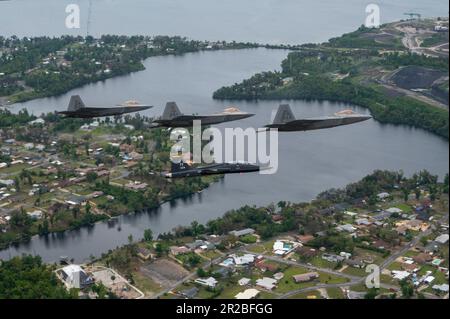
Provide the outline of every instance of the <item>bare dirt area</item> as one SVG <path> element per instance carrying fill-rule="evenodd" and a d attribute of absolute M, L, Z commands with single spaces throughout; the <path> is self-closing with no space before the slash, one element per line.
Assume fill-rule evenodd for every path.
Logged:
<path fill-rule="evenodd" d="M 136 288 L 132 286 L 122 277 L 110 269 L 98 268 L 92 272 L 93 279 L 98 283 L 100 282 L 106 287 L 114 294 L 118 297 L 122 299 L 135 299 L 143 296 Z"/>
<path fill-rule="evenodd" d="M 163 287 L 169 287 L 178 281 L 189 275 L 189 272 L 180 265 L 168 259 L 160 259 L 149 263 L 141 267 L 140 268 L 140 273 L 149 278 Z"/>
<path fill-rule="evenodd" d="M 429 69 L 421 67 L 413 66 L 408 66 L 403 68 L 391 75 L 390 79 L 399 87 L 406 89 L 428 89 L 438 80 L 446 75 L 445 73 L 437 70 Z"/>

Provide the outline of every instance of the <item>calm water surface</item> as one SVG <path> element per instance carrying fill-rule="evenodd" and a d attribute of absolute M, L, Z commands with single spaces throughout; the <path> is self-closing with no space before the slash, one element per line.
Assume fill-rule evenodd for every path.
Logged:
<path fill-rule="evenodd" d="M 168 231 L 178 225 L 185 225 L 194 220 L 202 222 L 221 216 L 224 212 L 246 205 L 263 205 L 281 200 L 297 202 L 310 200 L 323 190 L 333 187 L 340 187 L 355 181 L 377 169 L 404 170 L 408 175 L 424 168 L 442 176 L 448 171 L 449 155 L 448 142 L 422 130 L 401 126 L 383 125 L 372 120 L 360 124 L 315 132 L 280 134 L 279 145 L 279 171 L 274 175 L 266 176 L 255 174 L 228 176 L 208 189 L 187 199 L 165 204 L 155 211 L 122 216 L 114 223 L 99 223 L 92 227 L 45 237 L 34 237 L 32 241 L 0 252 L 0 259 L 24 253 L 40 254 L 46 262 L 56 261 L 62 255 L 73 257 L 79 262 L 126 243 L 129 235 L 139 239 L 145 229 L 151 228 L 155 234 Z M 332 36 L 354 29 L 364 21 L 365 1 L 272 1 L 268 0 L 226 1 L 201 0 L 183 1 L 98 0 L 93 2 L 90 33 L 96 35 L 103 33 L 146 34 L 181 34 L 197 39 L 253 41 L 275 43 L 298 43 L 323 41 Z M 147 70 L 75 89 L 65 95 L 13 105 L 12 110 L 27 108 L 37 115 L 43 112 L 65 109 L 71 94 L 80 94 L 87 104 L 105 105 L 114 104 L 132 98 L 155 105 L 146 115 L 160 114 L 166 101 L 176 101 L 184 113 L 213 113 L 221 110 L 231 103 L 211 100 L 212 92 L 223 85 L 230 85 L 261 71 L 278 69 L 287 52 L 282 50 L 251 49 L 245 50 L 195 53 L 178 56 L 155 57 L 144 61 Z M 39 1 L 15 0 L 9 2 L 0 2 L 0 34 L 5 35 L 55 35 L 69 33 L 55 16 L 64 19 L 64 5 L 70 1 L 43 0 Z M 385 9 L 384 22 L 401 18 L 405 11 L 415 10 L 430 16 L 448 13 L 448 4 L 443 1 L 378 1 Z M 280 102 L 232 102 L 236 106 L 245 111 L 256 113 L 254 117 L 230 124 L 244 127 L 260 127 L 270 121 L 271 113 Z M 329 115 L 348 106 L 342 104 L 294 101 L 288 101 L 298 117 Z M 356 112 L 367 113 L 365 109 L 352 107 Z M 82 6 L 86 7 L 88 1 L 78 1 Z M 15 19 L 18 11 L 23 19 Z M 76 31 L 85 35 L 86 29 Z"/>

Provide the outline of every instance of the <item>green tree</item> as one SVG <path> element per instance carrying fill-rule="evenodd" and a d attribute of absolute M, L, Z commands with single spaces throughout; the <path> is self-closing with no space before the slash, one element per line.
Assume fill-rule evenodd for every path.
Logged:
<path fill-rule="evenodd" d="M 150 229 L 146 229 L 144 232 L 144 240 L 147 242 L 151 242 L 153 239 L 153 231 Z"/>
<path fill-rule="evenodd" d="M 42 262 L 41 258 L 37 256 L 26 255 L 21 257 L 15 257 L 8 261 L 3 261 L 0 265 L 0 299 L 58 299 L 77 298 L 77 293 L 70 291 L 69 293 L 56 277 L 52 270 Z"/>
<path fill-rule="evenodd" d="M 414 295 L 414 286 L 406 279 L 405 279 L 400 282 L 400 283 L 402 294 L 404 298 L 409 299 Z"/>

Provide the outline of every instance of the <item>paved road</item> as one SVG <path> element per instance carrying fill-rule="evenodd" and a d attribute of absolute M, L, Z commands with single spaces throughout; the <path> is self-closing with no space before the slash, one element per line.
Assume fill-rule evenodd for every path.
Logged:
<path fill-rule="evenodd" d="M 333 284 L 320 284 L 310 287 L 294 290 L 284 294 L 279 294 L 275 293 L 279 299 L 284 299 L 303 292 L 315 291 L 319 289 L 336 288 L 347 288 L 355 285 L 362 284 L 365 282 L 366 277 L 356 276 L 343 273 L 333 270 L 299 262 L 285 259 L 278 257 L 261 254 L 265 259 L 293 266 L 299 266 L 311 270 L 329 274 L 349 279 L 349 281 L 345 283 Z M 431 234 L 433 229 L 431 227 L 426 231 L 421 233 L 417 236 L 409 243 L 404 246 L 396 252 L 392 254 L 379 265 L 381 270 L 388 268 L 395 260 L 405 254 L 406 252 L 419 243 L 422 238 Z M 256 254 L 248 250 L 251 245 L 248 246 L 240 247 L 232 250 L 211 261 L 206 262 L 201 266 L 204 268 L 211 266 L 211 264 L 218 264 L 224 256 L 235 253 L 238 251 L 251 254 Z M 175 283 L 161 292 L 153 296 L 152 298 L 158 298 L 174 289 L 185 282 L 192 279 L 196 276 L 196 272 L 191 272 L 189 275 Z M 385 284 L 381 283 L 380 287 L 387 289 L 393 289 L 398 292 L 399 287 L 395 285 Z M 444 223 L 449 220 L 449 215 L 445 215 L 439 222 Z M 435 296 L 430 294 L 426 294 L 428 298 L 435 298 Z"/>

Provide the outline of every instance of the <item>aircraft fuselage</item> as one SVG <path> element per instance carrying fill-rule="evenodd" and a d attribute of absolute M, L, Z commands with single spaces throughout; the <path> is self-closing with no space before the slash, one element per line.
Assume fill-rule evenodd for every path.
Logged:
<path fill-rule="evenodd" d="M 112 116 L 121 115 L 129 113 L 137 112 L 149 109 L 149 106 L 133 106 L 131 107 L 113 107 L 109 108 L 95 107 L 86 107 L 73 111 L 66 111 L 56 112 L 59 114 L 67 116 L 65 117 L 80 118 L 90 118 Z"/>
<path fill-rule="evenodd" d="M 247 164 L 221 163 L 223 164 L 213 164 L 205 166 L 195 168 L 191 167 L 175 171 L 164 173 L 163 176 L 167 178 L 176 178 L 193 177 L 207 175 L 230 174 L 245 173 L 261 171 L 259 165 Z"/>
<path fill-rule="evenodd" d="M 360 122 L 365 121 L 371 118 L 370 116 L 351 116 L 347 117 L 331 117 L 327 118 L 307 119 L 302 119 L 290 121 L 286 123 L 280 124 L 271 124 L 266 126 L 266 128 L 275 128 L 281 132 L 304 131 L 323 129 L 352 124 Z"/>
<path fill-rule="evenodd" d="M 217 115 L 200 116 L 196 115 L 181 115 L 169 120 L 161 119 L 155 120 L 154 123 L 156 123 L 161 127 L 192 127 L 194 120 L 200 120 L 202 125 L 202 126 L 219 124 L 221 123 L 239 120 L 247 118 L 253 116 L 253 114 L 219 114 Z"/>

